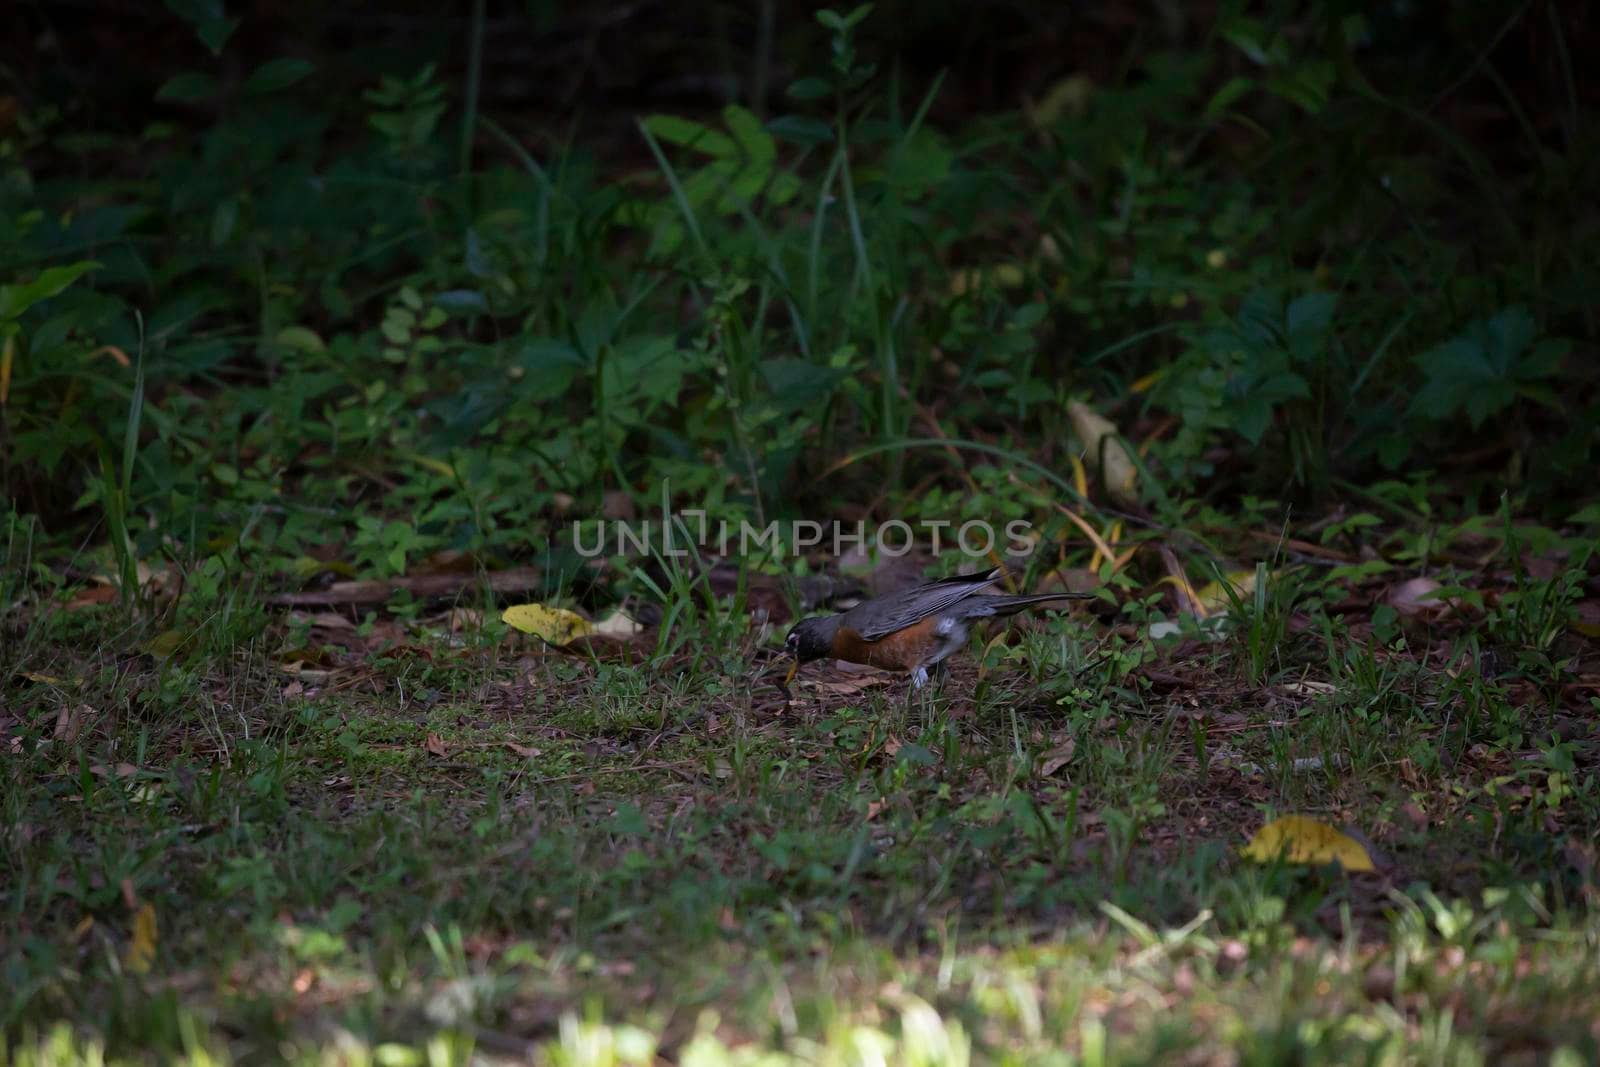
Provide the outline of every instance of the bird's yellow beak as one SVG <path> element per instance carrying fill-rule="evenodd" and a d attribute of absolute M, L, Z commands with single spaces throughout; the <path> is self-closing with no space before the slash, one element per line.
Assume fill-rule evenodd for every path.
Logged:
<path fill-rule="evenodd" d="M 800 663 L 798 657 L 795 657 L 784 679 L 783 685 L 786 687 L 791 684 L 797 673 Z"/>

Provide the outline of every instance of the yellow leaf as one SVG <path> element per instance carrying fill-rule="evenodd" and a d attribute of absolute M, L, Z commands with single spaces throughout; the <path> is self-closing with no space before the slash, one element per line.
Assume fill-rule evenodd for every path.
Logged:
<path fill-rule="evenodd" d="M 353 579 L 356 575 L 356 569 L 350 564 L 340 561 L 322 561 L 309 556 L 301 556 L 289 562 L 289 569 L 293 576 L 303 581 L 316 577 L 324 573 L 331 573 L 346 579 Z"/>
<path fill-rule="evenodd" d="M 1129 391 L 1135 394 L 1141 394 L 1149 390 L 1161 380 L 1167 373 L 1167 368 L 1162 368 L 1135 380 L 1129 387 Z"/>
<path fill-rule="evenodd" d="M 93 358 L 100 355 L 107 355 L 122 367 L 126 369 L 132 366 L 131 361 L 122 349 L 113 345 L 104 345 L 90 352 L 86 358 Z"/>
<path fill-rule="evenodd" d="M 413 451 L 402 451 L 397 454 L 403 458 L 447 478 L 456 478 L 456 473 L 454 467 L 444 461 Z"/>
<path fill-rule="evenodd" d="M 1024 110 L 1035 129 L 1044 129 L 1055 124 L 1065 115 L 1079 116 L 1086 110 L 1093 87 L 1093 82 L 1087 75 L 1077 74 L 1055 83 L 1037 105 L 1024 100 Z"/>
<path fill-rule="evenodd" d="M 991 270 L 991 277 L 998 286 L 1004 288 L 1017 288 L 1023 286 L 1026 280 L 1026 275 L 1022 267 L 1013 263 L 995 265 Z"/>
<path fill-rule="evenodd" d="M 131 941 L 126 952 L 124 964 L 128 971 L 139 974 L 147 973 L 153 964 L 157 941 L 157 927 L 154 906 L 146 901 L 135 914 Z"/>
<path fill-rule="evenodd" d="M 1281 855 L 1287 863 L 1317 865 L 1338 862 L 1346 871 L 1374 871 L 1375 867 L 1366 849 L 1354 839 L 1326 824 L 1308 817 L 1292 815 L 1282 817 L 1266 824 L 1256 833 L 1240 854 L 1258 862 L 1270 862 Z"/>
<path fill-rule="evenodd" d="M 1137 465 L 1121 441 L 1115 424 L 1078 400 L 1068 403 L 1068 413 L 1075 434 L 1084 447 L 1086 461 L 1098 471 L 1101 480 L 1113 501 L 1125 507 L 1135 506 L 1139 502 L 1136 491 Z"/>
<path fill-rule="evenodd" d="M 1013 263 L 1004 263 L 981 267 L 974 267 L 957 270 L 951 277 L 950 294 L 957 296 L 989 286 L 1002 289 L 1014 289 L 1023 286 L 1026 281 L 1026 275 L 1022 267 Z"/>
<path fill-rule="evenodd" d="M 1075 454 L 1067 456 L 1072 469 L 1072 479 L 1074 488 L 1081 500 L 1088 500 L 1087 474 L 1086 469 L 1081 458 Z"/>
<path fill-rule="evenodd" d="M 535 603 L 509 606 L 502 614 L 501 619 L 508 625 L 522 632 L 537 636 L 550 644 L 563 645 L 578 637 L 589 635 L 595 632 L 593 625 L 576 613 L 566 609 L 551 607 Z"/>
<path fill-rule="evenodd" d="M 1097 556 L 1113 557 L 1113 552 L 1093 527 L 1075 513 L 1063 505 L 1056 503 L 1056 509 L 1066 517 L 1082 532 L 1095 548 Z"/>
<path fill-rule="evenodd" d="M 1218 581 L 1211 581 L 1204 586 L 1193 596 L 1208 615 L 1224 612 L 1230 607 L 1231 601 L 1223 585 Z M 1228 573 L 1225 578 L 1236 594 L 1242 601 L 1254 595 L 1257 572 L 1240 570 Z"/>
<path fill-rule="evenodd" d="M 177 653 L 188 640 L 188 636 L 183 630 L 171 629 L 165 631 L 150 639 L 145 646 L 145 651 L 158 660 L 167 660 Z"/>

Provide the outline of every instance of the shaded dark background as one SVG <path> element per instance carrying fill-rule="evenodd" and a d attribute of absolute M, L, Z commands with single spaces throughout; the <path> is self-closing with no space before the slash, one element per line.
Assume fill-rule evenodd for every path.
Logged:
<path fill-rule="evenodd" d="M 566 344 L 592 305 L 622 302 L 638 277 L 665 278 L 638 336 L 670 337 L 688 367 L 696 338 L 707 341 L 707 281 L 718 272 L 759 280 L 767 266 L 734 224 L 718 232 L 727 260 L 715 272 L 678 251 L 657 255 L 642 210 L 674 215 L 672 197 L 639 126 L 640 116 L 683 115 L 718 129 L 731 101 L 763 117 L 851 120 L 899 132 L 934 84 L 927 127 L 959 147 L 960 161 L 921 187 L 876 182 L 864 195 L 873 257 L 902 259 L 879 273 L 880 292 L 851 293 L 817 313 L 830 346 L 872 347 L 874 302 L 907 301 L 895 363 L 874 363 L 859 372 L 880 377 L 847 404 L 834 375 L 815 365 L 747 366 L 746 399 L 816 430 L 810 441 L 760 448 L 768 500 L 825 492 L 818 479 L 844 449 L 907 435 L 912 420 L 874 397 L 889 375 L 953 430 L 976 440 L 1040 442 L 1039 459 L 1053 464 L 1072 435 L 1060 412 L 1067 392 L 1096 398 L 1133 441 L 1171 443 L 1175 425 L 1190 434 L 1164 457 L 1173 481 L 1230 501 L 1247 492 L 1327 497 L 1336 478 L 1360 482 L 1439 467 L 1476 478 L 1462 498 L 1490 502 L 1526 475 L 1542 480 L 1532 491 L 1557 508 L 1573 486 L 1593 489 L 1597 85 L 1584 75 L 1599 42 L 1593 5 L 1580 2 L 878 3 L 856 32 L 858 60 L 877 64 L 871 78 L 842 101 L 795 101 L 787 86 L 826 67 L 832 36 L 813 6 L 767 0 L 747 3 L 27 3 L 16 6 L 0 54 L 0 122 L 7 182 L 0 248 L 30 270 L 49 263 L 95 256 L 106 266 L 60 301 L 57 352 L 28 351 L 32 403 L 13 405 L 16 473 L 7 475 L 26 509 L 65 519 L 121 437 L 107 419 L 76 422 L 52 413 L 125 411 L 123 396 L 76 377 L 98 343 L 135 351 L 134 309 L 153 322 L 148 396 L 193 401 L 182 447 L 150 454 L 149 499 L 182 487 L 185 505 L 234 491 L 209 483 L 211 441 L 238 439 L 237 458 L 298 478 L 315 462 L 337 463 L 306 440 L 320 404 L 347 403 L 373 376 L 400 372 L 382 361 L 379 325 L 403 283 L 433 294 L 480 286 L 471 240 L 520 281 L 491 317 L 460 314 L 450 327 L 451 360 L 421 364 L 429 393 L 406 404 L 427 407 L 420 426 L 361 441 L 383 465 L 385 447 L 444 452 L 476 442 L 486 454 L 518 456 L 593 415 L 593 377 L 516 409 L 505 388 L 505 368 L 532 344 Z M 1333 338 L 1294 373 L 1310 384 L 1301 395 L 1271 395 L 1270 360 L 1246 373 L 1211 351 L 1203 328 L 1248 318 L 1248 296 L 1274 287 L 1338 295 Z M 641 401 L 637 420 L 611 445 L 590 435 L 591 467 L 551 462 L 547 491 L 603 486 L 644 492 L 667 454 L 692 469 L 727 461 L 733 432 L 711 420 L 675 423 Z M 1576 345 L 1553 368 L 1528 360 L 1466 383 L 1444 404 L 1414 403 L 1428 386 L 1453 382 L 1427 356 L 1508 309 L 1536 320 L 1538 336 Z M 538 184 L 516 152 L 553 169 L 578 159 L 570 223 L 588 242 L 570 258 L 533 261 L 531 230 L 474 229 L 483 203 L 533 203 Z M 443 89 L 443 115 L 416 165 L 382 153 L 367 96 L 383 78 L 414 79 L 431 64 Z M 859 467 L 845 494 L 874 500 L 883 485 L 925 485 L 947 475 L 943 459 Z M 332 336 L 353 329 L 351 348 L 298 368 L 276 332 L 291 324 Z M 1471 403 L 1476 381 L 1511 396 L 1518 372 L 1539 393 L 1486 425 Z M 250 94 L 246 83 L 268 63 L 305 60 L 315 73 L 280 93 Z M 1259 64 L 1227 29 L 1248 18 L 1285 47 L 1277 66 Z M 1327 99 L 1310 106 L 1269 85 L 1307 69 L 1327 71 Z M 774 303 L 757 358 L 791 358 L 797 347 Z M 965 273 L 1001 264 L 1027 272 L 979 295 L 961 293 Z M 456 146 L 467 109 L 505 129 L 516 149 L 478 122 L 471 161 L 460 168 Z M 824 155 L 784 141 L 780 158 L 811 182 L 826 169 Z M 827 233 L 829 265 L 853 263 L 856 250 L 837 211 Z M 682 407 L 721 388 L 702 365 L 670 400 Z M 162 99 L 161 89 L 191 71 L 216 80 L 216 91 Z M 1403 337 L 1362 392 L 1340 388 L 1370 368 L 1369 354 Z M 1242 78 L 1254 79 L 1238 107 L 1208 108 L 1213 94 Z M 292 414 L 274 411 L 288 370 L 302 370 Z M 868 166 L 882 163 L 887 135 L 851 142 Z M 1034 122 L 1034 109 L 1067 91 L 1081 102 Z M 1009 348 L 995 343 L 1024 310 L 1039 313 Z M 807 210 L 794 204 L 761 209 L 790 228 Z M 1132 208 L 1129 175 L 1145 167 L 1152 177 Z M 1164 394 L 1134 384 L 1175 368 Z M 31 345 L 53 308 L 40 307 L 26 326 Z M 1040 251 L 1046 238 L 1071 247 L 1055 260 Z M 335 388 L 312 376 L 349 370 Z"/>
<path fill-rule="evenodd" d="M 1155 50 L 1209 47 L 1220 15 L 1237 10 L 1280 22 L 1305 7 L 1323 24 L 1349 13 L 1365 16 L 1371 28 L 1356 51 L 1368 76 L 1385 95 L 1428 101 L 1430 111 L 1511 167 L 1522 150 L 1503 94 L 1479 72 L 1489 59 L 1541 134 L 1559 140 L 1573 90 L 1586 110 L 1600 92 L 1591 78 L 1565 84 L 1561 50 L 1579 72 L 1600 45 L 1593 5 L 1577 0 L 1514 4 L 1498 2 L 1219 5 L 1214 3 L 927 3 L 881 0 L 859 31 L 862 55 L 880 57 L 879 82 L 895 79 L 914 100 L 940 71 L 948 75 L 930 113 L 936 121 L 955 122 L 1037 100 L 1064 76 L 1085 75 L 1099 85 L 1137 77 L 1139 58 Z M 486 3 L 480 106 L 504 123 L 616 159 L 642 153 L 631 117 L 648 109 L 692 113 L 737 101 L 762 114 L 783 108 L 783 87 L 826 54 L 828 33 L 812 17 L 818 5 L 760 0 L 744 3 L 667 2 L 565 3 Z M 456 85 L 467 75 L 473 4 L 257 2 L 215 7 L 239 22 L 219 56 L 211 56 L 190 23 L 175 15 L 214 7 L 185 0 L 169 7 L 139 2 L 22 3 L 13 8 L 3 53 L 6 88 L 26 105 L 53 101 L 84 127 L 129 133 L 155 117 L 203 117 L 186 108 L 151 103 L 159 86 L 176 71 L 199 67 L 240 81 L 261 62 L 286 55 L 309 59 L 356 95 L 380 73 L 408 74 L 431 61 Z"/>

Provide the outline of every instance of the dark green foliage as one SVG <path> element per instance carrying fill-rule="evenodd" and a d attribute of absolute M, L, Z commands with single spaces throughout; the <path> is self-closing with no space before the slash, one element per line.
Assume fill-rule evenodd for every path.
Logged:
<path fill-rule="evenodd" d="M 1594 226 L 1592 132 L 1556 65 L 1551 99 L 1572 112 L 1557 138 L 1537 129 L 1478 135 L 1431 108 L 1429 71 L 1455 70 L 1475 29 L 1432 39 L 1425 65 L 1397 50 L 1398 24 L 1316 3 L 1292 15 L 1225 18 L 1178 49 L 1130 54 L 1122 81 L 1064 80 L 1026 111 L 962 124 L 938 120 L 941 88 L 874 76 L 868 9 L 817 17 L 830 49 L 767 122 L 737 103 L 711 118 L 650 114 L 638 126 L 653 172 L 629 171 L 570 148 L 530 148 L 485 109 L 474 171 L 454 173 L 449 147 L 459 94 L 432 63 L 372 78 L 351 94 L 343 72 L 290 55 L 263 59 L 231 81 L 202 69 L 170 75 L 154 105 L 221 106 L 115 138 L 91 138 L 45 107 L 11 130 L 0 217 L 11 362 L 3 475 L 12 506 L 63 536 L 105 514 L 104 462 L 120 466 L 142 318 L 145 389 L 126 505 L 135 554 L 233 536 L 289 554 L 332 536 L 352 510 L 414 524 L 405 553 L 447 546 L 513 552 L 544 544 L 558 494 L 590 508 L 607 486 L 653 499 L 659 485 L 727 516 L 766 514 L 806 501 L 810 476 L 851 447 L 916 436 L 919 406 L 941 411 L 956 434 L 1057 434 L 1068 395 L 1110 405 L 1155 371 L 1142 403 L 1179 421 L 1146 457 L 1159 481 L 1225 494 L 1256 486 L 1314 496 L 1388 468 L 1438 464 L 1470 445 L 1485 455 L 1464 477 L 1520 481 L 1531 505 L 1584 484 L 1597 460 L 1592 261 L 1577 250 Z M 223 52 L 239 23 L 216 6 L 174 5 L 209 51 Z M 1469 92 L 1521 117 L 1491 50 Z M 923 458 L 873 460 L 872 485 L 924 477 Z M 62 162 L 127 156 L 115 177 L 84 179 Z"/>

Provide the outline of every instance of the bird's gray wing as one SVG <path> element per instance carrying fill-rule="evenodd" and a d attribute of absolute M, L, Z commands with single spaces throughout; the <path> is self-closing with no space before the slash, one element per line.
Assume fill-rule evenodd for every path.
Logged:
<path fill-rule="evenodd" d="M 845 613 L 842 623 L 854 630 L 866 641 L 875 641 L 941 612 L 953 605 L 992 586 L 996 576 L 995 571 L 983 574 L 963 576 L 913 588 L 865 603 Z"/>

